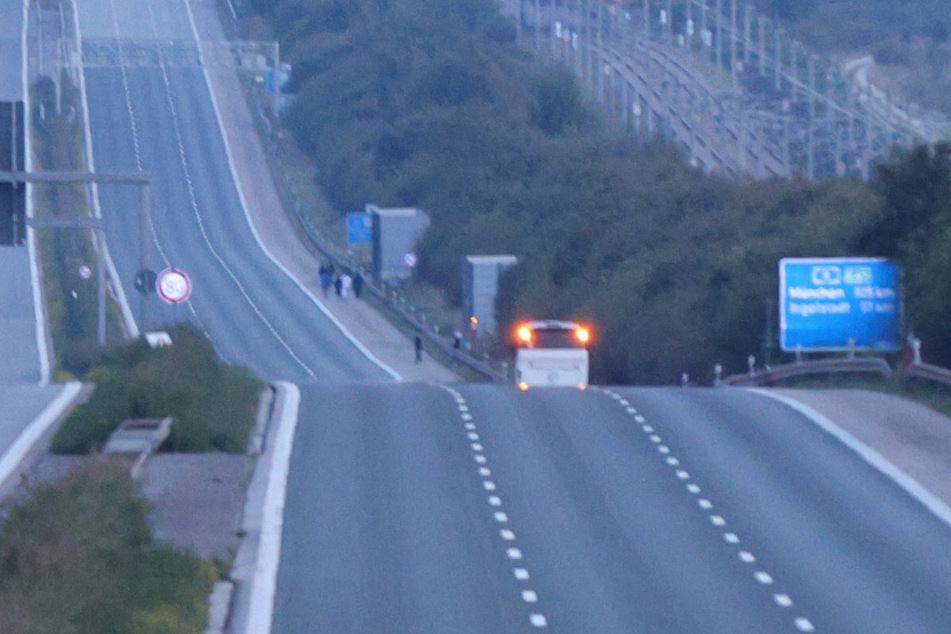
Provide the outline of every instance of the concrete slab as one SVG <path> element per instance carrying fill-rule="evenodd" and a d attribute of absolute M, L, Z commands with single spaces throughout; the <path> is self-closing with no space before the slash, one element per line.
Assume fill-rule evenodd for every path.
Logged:
<path fill-rule="evenodd" d="M 2 246 L 0 250 L 0 331 L 0 358 L 4 359 L 0 366 L 0 384 L 18 384 L 39 383 L 42 377 L 32 290 L 29 254 L 26 247 Z"/>
<path fill-rule="evenodd" d="M 232 560 L 239 544 L 246 489 L 252 475 L 256 461 L 253 456 L 217 454 L 154 454 L 145 463 L 139 479 L 141 493 L 149 500 L 153 507 L 149 520 L 157 539 L 173 543 L 179 548 L 190 551 L 203 558 L 217 558 L 227 562 Z"/>
<path fill-rule="evenodd" d="M 0 15 L 4 16 L 0 23 L 0 60 L 5 60 L 0 66 L 0 101 L 18 101 L 23 100 L 22 61 L 22 34 L 25 3 L 21 0 L 0 0 Z"/>

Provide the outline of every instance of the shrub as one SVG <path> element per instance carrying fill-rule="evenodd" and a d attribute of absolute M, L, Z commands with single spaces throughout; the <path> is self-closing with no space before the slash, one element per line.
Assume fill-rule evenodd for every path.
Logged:
<path fill-rule="evenodd" d="M 213 567 L 194 557 L 154 543 L 147 524 L 148 503 L 134 494 L 132 481 L 120 466 L 110 461 L 97 460 L 82 468 L 74 470 L 57 486 L 40 485 L 26 504 L 15 509 L 0 536 L 0 631 L 9 634 L 27 634 L 53 632 L 89 633 L 116 632 L 201 632 L 207 621 L 207 598 L 215 578 Z"/>
<path fill-rule="evenodd" d="M 152 349 L 143 340 L 113 348 L 104 353 L 102 361 L 87 373 L 86 379 L 98 385 L 89 401 L 70 416 L 54 438 L 52 448 L 55 453 L 87 453 L 101 447 L 115 428 L 126 418 L 151 418 L 171 415 L 174 419 L 170 436 L 163 448 L 167 450 L 193 452 L 215 450 L 238 453 L 245 450 L 248 433 L 256 411 L 257 397 L 264 384 L 247 369 L 218 363 L 214 349 L 202 333 L 190 326 L 179 326 L 171 332 L 174 343 L 171 347 Z"/>

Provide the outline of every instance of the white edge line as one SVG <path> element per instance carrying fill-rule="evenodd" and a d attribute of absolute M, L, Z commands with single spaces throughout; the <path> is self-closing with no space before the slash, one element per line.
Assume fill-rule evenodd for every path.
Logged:
<path fill-rule="evenodd" d="M 891 479 L 922 504 L 945 524 L 951 525 L 951 508 L 914 479 L 874 450 L 844 430 L 815 410 L 791 398 L 760 388 L 743 388 L 748 391 L 763 395 L 781 402 L 796 410 L 856 453 L 869 464 L 887 477 Z"/>
<path fill-rule="evenodd" d="M 19 467 L 24 457 L 32 450 L 35 445 L 79 393 L 82 387 L 82 382 L 74 381 L 65 384 L 60 392 L 25 429 L 16 439 L 0 459 L 0 482 L 6 481 Z"/>
<path fill-rule="evenodd" d="M 40 370 L 39 385 L 48 386 L 51 379 L 51 366 L 43 304 L 43 296 L 40 284 L 40 271 L 36 243 L 35 230 L 27 225 L 26 230 L 28 255 L 29 254 L 35 326 L 35 335 L 39 358 Z M 24 0 L 21 40 L 21 61 L 22 85 L 24 104 L 24 117 L 28 120 L 31 110 L 31 104 L 28 77 L 28 62 L 29 58 L 28 43 L 29 0 Z M 30 128 L 24 120 L 25 168 L 28 173 L 32 171 L 32 148 Z M 26 183 L 25 213 L 28 218 L 33 218 L 32 194 L 33 184 Z"/>
<path fill-rule="evenodd" d="M 290 459 L 297 424 L 300 401 L 300 390 L 294 383 L 276 382 L 285 392 L 266 489 L 255 572 L 252 580 L 249 601 L 249 616 L 245 629 L 246 634 L 265 634 L 271 631 L 282 540 L 283 518 Z"/>
<path fill-rule="evenodd" d="M 391 376 L 394 380 L 399 382 L 404 379 L 401 375 L 379 359 L 350 333 L 338 319 L 308 290 L 306 286 L 285 267 L 266 247 L 260 238 L 249 212 L 248 207 L 233 159 L 227 133 L 223 126 L 221 115 L 215 94 L 201 48 L 201 40 L 198 33 L 193 14 L 190 1 L 184 0 L 190 23 L 201 60 L 202 70 L 215 113 L 220 133 L 222 137 L 233 181 L 248 225 L 255 239 L 266 256 L 305 294 L 363 355 Z"/>

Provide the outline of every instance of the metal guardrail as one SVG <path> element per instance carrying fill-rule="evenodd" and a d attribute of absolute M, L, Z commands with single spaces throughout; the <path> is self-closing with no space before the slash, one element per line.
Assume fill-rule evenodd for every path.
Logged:
<path fill-rule="evenodd" d="M 769 386 L 788 379 L 819 374 L 879 374 L 885 377 L 892 376 L 892 370 L 889 364 L 882 358 L 849 358 L 845 359 L 827 359 L 808 361 L 802 361 L 750 373 L 727 376 L 722 382 L 723 385 L 736 386 Z M 949 381 L 951 381 L 951 371 L 947 371 Z"/>
<path fill-rule="evenodd" d="M 397 303 L 391 300 L 383 291 L 367 279 L 364 286 L 364 290 L 369 292 L 385 306 L 396 314 L 415 329 L 432 344 L 434 345 L 451 360 L 465 366 L 489 380 L 496 383 L 509 383 L 510 379 L 490 365 L 473 357 L 464 350 L 453 348 L 450 342 L 432 332 L 431 327 L 421 321 L 413 314 Z M 339 266 L 345 266 L 345 264 L 338 261 Z M 328 254 L 334 261 L 338 259 Z"/>
<path fill-rule="evenodd" d="M 919 362 L 910 364 L 906 370 L 908 376 L 938 383 L 951 388 L 951 370 L 941 367 L 929 364 Z"/>

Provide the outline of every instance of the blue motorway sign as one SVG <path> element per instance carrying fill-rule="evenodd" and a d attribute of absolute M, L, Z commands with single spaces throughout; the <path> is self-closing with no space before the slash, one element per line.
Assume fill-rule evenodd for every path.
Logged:
<path fill-rule="evenodd" d="M 858 350 L 893 351 L 901 348 L 901 326 L 902 304 L 899 267 L 896 262 L 881 258 L 785 258 L 780 261 L 780 344 L 784 351 L 817 351 Z"/>
<path fill-rule="evenodd" d="M 346 219 L 347 231 L 347 240 L 348 244 L 371 244 L 373 240 L 372 221 L 371 214 L 362 212 L 347 213 Z"/>

